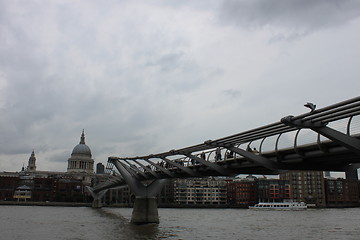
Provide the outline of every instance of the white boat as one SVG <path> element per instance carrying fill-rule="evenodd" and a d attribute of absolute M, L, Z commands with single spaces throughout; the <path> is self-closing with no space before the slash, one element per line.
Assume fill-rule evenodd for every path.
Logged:
<path fill-rule="evenodd" d="M 294 202 L 290 201 L 288 202 L 261 202 L 253 206 L 249 206 L 249 209 L 256 210 L 305 210 L 307 209 L 307 205 L 303 202 Z"/>

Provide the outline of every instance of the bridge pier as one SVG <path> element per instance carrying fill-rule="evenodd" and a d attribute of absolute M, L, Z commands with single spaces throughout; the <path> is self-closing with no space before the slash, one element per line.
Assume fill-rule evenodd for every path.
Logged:
<path fill-rule="evenodd" d="M 131 223 L 138 224 L 159 223 L 159 219 L 156 195 L 160 192 L 167 180 L 163 179 L 159 179 L 154 181 L 149 185 L 145 185 L 133 178 L 131 180 L 132 184 L 128 184 L 134 187 L 134 182 L 136 182 L 136 187 L 132 189 L 136 196 L 133 208 Z"/>
<path fill-rule="evenodd" d="M 92 196 L 93 197 L 92 208 L 101 208 L 103 206 L 102 201 L 103 196 L 104 196 L 108 189 L 103 190 L 99 192 L 94 192 L 94 190 L 90 187 L 87 186 L 86 189 Z"/>
<path fill-rule="evenodd" d="M 134 205 L 132 214 L 131 223 L 138 224 L 155 223 L 159 223 L 159 218 L 157 205 L 157 201 L 156 197 L 144 197 L 138 196 L 140 197 L 136 197 Z"/>
<path fill-rule="evenodd" d="M 141 180 L 132 175 L 129 170 L 128 171 L 122 162 L 116 160 L 112 162 L 121 174 L 124 179 L 136 197 L 134 205 L 132 214 L 131 223 L 138 224 L 155 223 L 159 223 L 159 219 L 157 205 L 156 197 L 163 187 L 167 180 L 165 179 L 158 179 L 149 184 L 143 184 Z"/>
<path fill-rule="evenodd" d="M 92 208 L 101 208 L 103 206 L 102 203 L 101 199 L 94 199 L 92 203 Z"/>

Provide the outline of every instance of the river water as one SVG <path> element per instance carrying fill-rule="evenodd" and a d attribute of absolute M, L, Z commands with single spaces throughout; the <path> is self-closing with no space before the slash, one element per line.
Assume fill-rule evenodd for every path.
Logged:
<path fill-rule="evenodd" d="M 66 240 L 108 240 L 157 239 L 220 239 L 224 240 L 233 239 L 347 239 L 360 239 L 360 208 L 338 209 L 309 209 L 305 211 L 256 211 L 244 209 L 159 209 L 160 224 L 134 225 L 129 223 L 131 216 L 132 209 L 126 208 L 109 208 L 95 209 L 84 207 L 52 207 L 30 206 L 0 206 L 0 240 L 20 240 L 24 239 L 39 240 L 57 239 Z"/>

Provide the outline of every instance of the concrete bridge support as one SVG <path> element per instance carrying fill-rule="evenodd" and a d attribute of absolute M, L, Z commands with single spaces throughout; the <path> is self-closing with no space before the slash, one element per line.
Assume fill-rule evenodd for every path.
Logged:
<path fill-rule="evenodd" d="M 108 189 L 103 190 L 99 192 L 94 192 L 92 188 L 87 186 L 86 188 L 88 192 L 92 195 L 93 199 L 92 206 L 94 208 L 101 208 L 103 206 L 102 201 L 103 196 L 104 196 Z"/>
<path fill-rule="evenodd" d="M 119 171 L 126 182 L 136 197 L 134 205 L 132 214 L 131 223 L 138 224 L 155 223 L 159 223 L 159 218 L 157 204 L 157 200 L 156 196 L 161 190 L 167 180 L 165 179 L 159 179 L 155 180 L 149 185 L 143 183 L 133 176 L 130 173 L 120 161 L 114 161 L 113 163 Z"/>
<path fill-rule="evenodd" d="M 101 208 L 103 206 L 102 203 L 101 199 L 94 199 L 92 203 L 92 208 Z"/>
<path fill-rule="evenodd" d="M 137 224 L 158 223 L 159 223 L 159 218 L 157 205 L 157 201 L 156 197 L 144 197 L 138 196 L 140 197 L 136 197 L 134 205 L 132 214 L 131 223 Z"/>
<path fill-rule="evenodd" d="M 155 223 L 159 223 L 159 218 L 157 204 L 157 200 L 156 196 L 161 190 L 167 180 L 162 179 L 160 180 L 156 180 L 147 186 L 139 182 L 140 185 L 137 186 L 137 190 L 133 191 L 136 196 L 135 202 L 133 208 L 131 223 L 138 224 Z M 133 182 L 138 180 L 132 179 Z M 143 186 L 140 189 L 139 186 Z"/>

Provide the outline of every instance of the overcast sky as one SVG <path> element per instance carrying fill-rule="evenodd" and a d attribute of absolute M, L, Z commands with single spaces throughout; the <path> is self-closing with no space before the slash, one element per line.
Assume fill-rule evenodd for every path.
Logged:
<path fill-rule="evenodd" d="M 302 104 L 312 102 L 321 107 L 358 96 L 360 91 L 360 0 L 300 0 L 166 1 L 160 1 L 30 0 L 0 0 L 0 171 L 19 171 L 35 149 L 38 170 L 66 171 L 68 159 L 74 146 L 79 143 L 81 132 L 85 129 L 86 143 L 91 149 L 95 162 L 106 162 L 108 156 L 133 156 L 162 152 L 201 143 L 208 139 L 215 139 L 278 121 L 284 116 L 301 114 L 308 111 Z"/>

